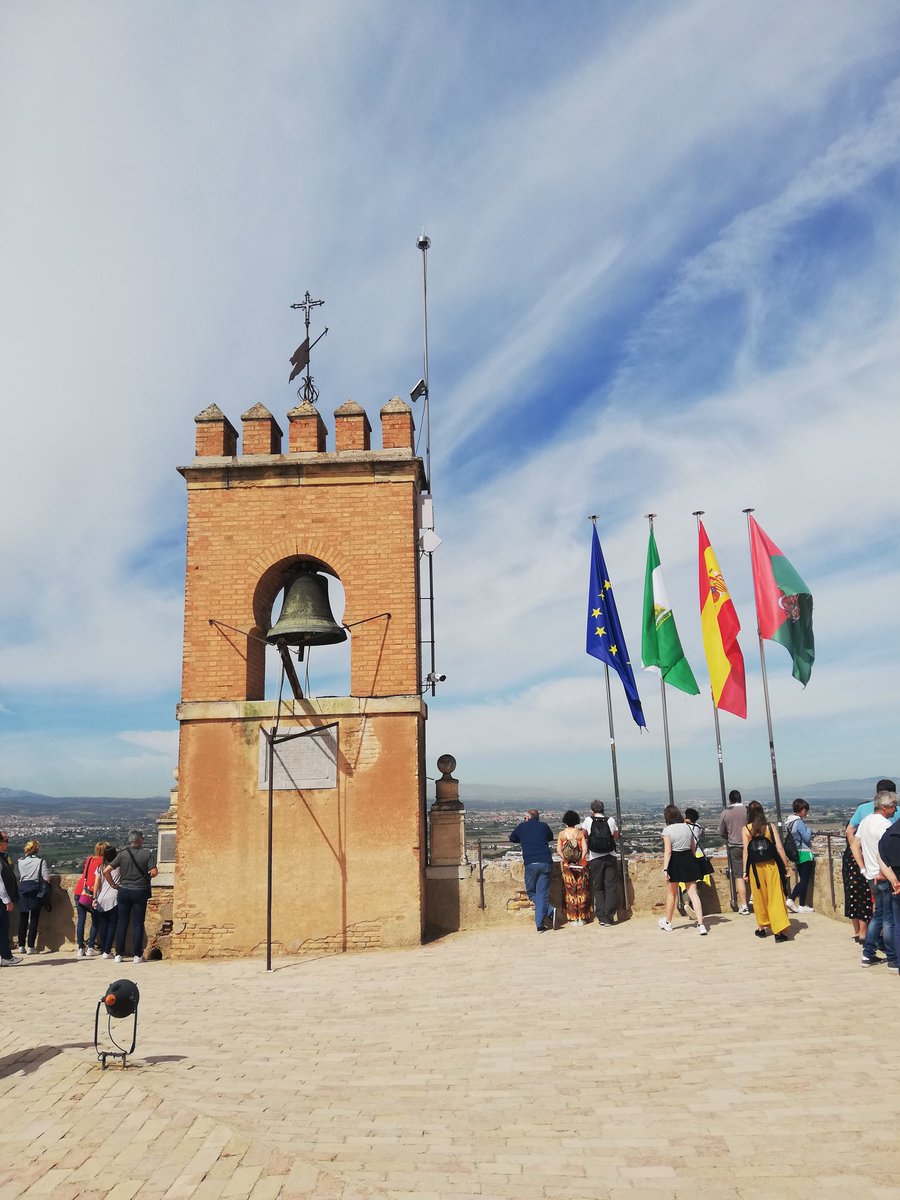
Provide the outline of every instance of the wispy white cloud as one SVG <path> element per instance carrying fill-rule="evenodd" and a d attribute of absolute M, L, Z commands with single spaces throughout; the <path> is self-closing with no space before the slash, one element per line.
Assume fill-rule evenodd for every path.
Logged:
<path fill-rule="evenodd" d="M 853 606 L 853 569 L 869 586 L 861 620 L 867 650 L 892 636 L 881 603 L 878 548 L 896 491 L 872 470 L 897 429 L 893 405 L 900 330 L 895 273 L 900 223 L 878 187 L 897 164 L 897 12 L 889 3 L 728 6 L 700 0 L 666 9 L 579 6 L 564 30 L 542 5 L 526 6 L 516 26 L 479 5 L 436 5 L 410 13 L 391 4 L 157 5 L 132 12 L 109 5 L 18 9 L 0 17 L 0 151 L 7 166 L 0 221 L 13 230 L 0 285 L 0 311 L 9 349 L 0 363 L 8 457 L 0 482 L 4 701 L 44 693 L 113 697 L 106 730 L 82 739 L 62 730 L 44 772 L 125 783 L 116 697 L 159 697 L 158 731 L 172 714 L 180 666 L 183 488 L 173 465 L 191 458 L 194 414 L 215 398 L 233 419 L 260 398 L 281 416 L 294 400 L 284 381 L 298 326 L 287 305 L 308 286 L 325 298 L 329 333 L 315 364 L 325 415 L 349 394 L 373 409 L 421 373 L 418 228 L 430 227 L 435 474 L 442 548 L 438 558 L 439 654 L 451 680 L 433 709 L 430 738 L 479 747 L 495 699 L 498 729 L 513 709 L 532 747 L 555 727 L 571 761 L 591 763 L 591 736 L 566 705 L 567 687 L 593 704 L 581 652 L 588 513 L 596 510 L 635 660 L 647 510 L 660 512 L 659 541 L 677 611 L 694 606 L 692 508 L 707 507 L 710 533 L 744 615 L 751 596 L 739 508 L 753 502 L 763 523 L 815 586 L 825 665 L 844 604 Z M 876 248 L 863 259 L 798 228 L 836 202 L 852 204 Z M 163 733 L 129 763 L 137 791 L 153 774 L 167 787 Z M 27 785 L 28 735 L 0 746 L 2 778 Z M 802 698 L 823 729 L 834 715 L 824 668 Z M 744 308 L 705 334 L 704 305 L 720 310 L 734 294 Z M 695 621 L 679 618 L 690 655 L 700 661 Z M 873 698 L 862 691 L 856 709 L 880 729 Z M 815 287 L 816 304 L 802 303 L 788 281 Z M 467 460 L 477 456 L 481 476 L 459 488 Z M 511 771 L 495 751 L 485 766 Z"/>

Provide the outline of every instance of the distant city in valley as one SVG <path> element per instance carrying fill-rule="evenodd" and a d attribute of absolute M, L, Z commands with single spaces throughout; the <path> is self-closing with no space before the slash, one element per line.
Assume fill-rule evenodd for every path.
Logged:
<path fill-rule="evenodd" d="M 40 853 L 52 872 L 62 874 L 80 872 L 86 856 L 92 852 L 97 842 L 105 840 L 118 847 L 125 845 L 129 830 L 137 828 L 143 830 L 148 846 L 156 846 L 156 820 L 169 806 L 168 798 L 159 797 L 141 798 L 52 797 L 14 789 L 0 788 L 0 826 L 10 837 L 9 852 L 13 859 L 20 857 L 26 841 L 36 838 L 41 844 Z"/>
<path fill-rule="evenodd" d="M 53 797 L 16 789 L 0 788 L 0 827 L 10 835 L 10 855 L 20 857 L 25 841 L 37 837 L 50 870 L 63 874 L 80 871 L 85 858 L 101 839 L 121 847 L 131 828 L 143 829 L 148 845 L 156 846 L 156 819 L 169 808 L 169 798 Z M 484 857 L 497 857 L 513 850 L 507 837 L 529 807 L 539 808 L 542 817 L 554 830 L 562 827 L 562 814 L 571 807 L 583 817 L 589 814 L 589 799 L 568 799 L 548 789 L 477 784 L 466 786 L 461 780 L 460 797 L 466 808 L 466 839 L 473 851 L 480 839 Z M 810 802 L 810 824 L 818 835 L 842 834 L 848 819 L 859 802 L 873 797 L 877 777 L 823 782 L 802 787 L 781 787 L 783 816 L 790 814 L 793 797 L 802 796 Z M 626 854 L 658 855 L 661 851 L 662 810 L 668 799 L 664 793 L 626 791 L 622 793 L 622 840 Z M 685 789 L 675 794 L 677 803 L 697 807 L 706 833 L 705 846 L 713 852 L 722 845 L 717 829 L 721 807 L 720 792 L 709 789 Z M 774 819 L 775 808 L 771 787 L 741 789 L 744 800 L 760 800 Z M 615 816 L 615 802 L 601 791 L 608 815 Z"/>

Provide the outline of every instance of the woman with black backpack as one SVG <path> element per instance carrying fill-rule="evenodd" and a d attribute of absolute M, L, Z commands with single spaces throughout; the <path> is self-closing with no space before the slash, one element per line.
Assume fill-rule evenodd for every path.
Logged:
<path fill-rule="evenodd" d="M 790 868 L 778 830 L 767 821 L 762 805 L 754 800 L 747 807 L 748 822 L 743 831 L 743 872 L 745 881 L 749 883 L 757 925 L 755 936 L 765 938 L 770 926 L 777 942 L 789 941 L 786 932 L 790 927 L 782 881 L 782 863 L 785 875 Z"/>

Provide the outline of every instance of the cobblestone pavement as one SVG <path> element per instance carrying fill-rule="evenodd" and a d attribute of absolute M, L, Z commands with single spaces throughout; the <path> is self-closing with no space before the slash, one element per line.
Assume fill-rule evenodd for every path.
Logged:
<path fill-rule="evenodd" d="M 518 1200 L 708 1200 L 821 1197 L 900 1200 L 900 1159 L 894 1131 L 900 1088 L 893 1064 L 892 1009 L 900 995 L 899 977 L 882 966 L 862 971 L 848 925 L 814 915 L 794 921 L 795 941 L 782 945 L 752 937 L 753 918 L 711 917 L 709 936 L 701 939 L 687 923 L 664 935 L 650 918 L 603 930 L 593 925 L 537 935 L 527 926 L 452 936 L 415 950 L 280 961 L 268 976 L 262 962 L 122 964 L 43 954 L 0 972 L 0 1116 L 3 1132 L 0 1196 L 77 1200 L 212 1200 L 220 1198 L 339 1200 L 514 1198 Z M 108 981 L 121 976 L 137 979 L 142 993 L 137 1053 L 130 1068 L 100 1071 L 92 1049 L 94 1008 Z"/>

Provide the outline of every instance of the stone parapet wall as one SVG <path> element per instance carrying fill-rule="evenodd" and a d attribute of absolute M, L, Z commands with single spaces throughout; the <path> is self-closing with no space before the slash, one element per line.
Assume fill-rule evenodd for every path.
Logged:
<path fill-rule="evenodd" d="M 37 941 L 38 948 L 56 952 L 76 951 L 76 937 L 77 903 L 73 892 L 79 876 L 75 874 L 51 876 L 51 912 L 41 911 Z M 172 892 L 170 888 L 158 888 L 153 891 L 148 906 L 146 921 L 147 947 L 158 946 L 165 958 L 169 957 L 172 925 Z M 18 910 L 9 913 L 11 940 L 15 942 L 18 929 Z M 90 931 L 92 920 L 88 917 L 86 923 L 86 939 Z"/>
<path fill-rule="evenodd" d="M 427 928 L 433 933 L 457 929 L 470 930 L 533 921 L 533 909 L 524 889 L 524 868 L 521 859 L 487 861 L 484 865 L 484 905 L 482 909 L 477 864 L 462 865 L 453 876 L 430 871 L 427 883 Z M 627 899 L 624 906 L 620 903 L 620 918 L 626 915 L 663 915 L 666 896 L 661 857 L 633 859 L 627 863 Z M 843 920 L 843 894 L 840 857 L 834 857 L 831 864 L 835 901 L 833 906 L 827 868 L 827 857 L 817 858 L 812 904 L 819 914 Z M 701 898 L 705 914 L 731 913 L 731 905 L 725 858 L 713 858 L 714 875 L 711 886 L 701 885 Z M 562 882 L 558 863 L 554 863 L 550 903 L 563 907 Z"/>

